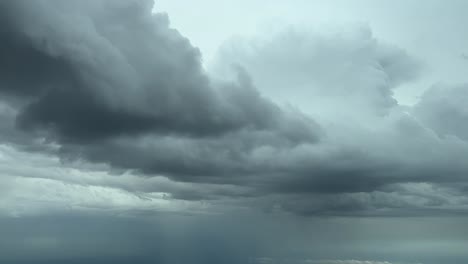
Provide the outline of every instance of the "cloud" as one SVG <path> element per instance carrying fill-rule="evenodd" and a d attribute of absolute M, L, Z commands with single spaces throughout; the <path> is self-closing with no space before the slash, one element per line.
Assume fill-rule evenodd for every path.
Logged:
<path fill-rule="evenodd" d="M 421 70 L 420 64 L 402 49 L 378 41 L 368 28 L 346 33 L 321 34 L 295 29 L 273 34 L 266 40 L 223 48 L 220 57 L 220 70 L 224 72 L 231 63 L 237 64 L 234 79 L 206 72 L 201 65 L 201 53 L 171 26 L 166 14 L 152 13 L 152 1 L 100 1 L 71 2 L 38 0 L 33 3 L 21 0 L 0 2 L 0 31 L 5 39 L 0 45 L 0 52 L 5 59 L 0 62 L 1 123 L 2 153 L 9 163 L 1 167 L 10 190 L 16 190 L 4 196 L 3 208 L 10 213 L 15 210 L 8 204 L 23 204 L 32 211 L 34 206 L 46 210 L 55 206 L 63 208 L 78 204 L 86 209 L 99 207 L 105 211 L 159 210 L 170 207 L 185 210 L 205 211 L 204 202 L 214 212 L 251 208 L 272 212 L 280 211 L 302 215 L 393 215 L 422 214 L 426 212 L 457 213 L 466 208 L 466 183 L 463 177 L 468 169 L 464 158 L 468 153 L 468 144 L 463 137 L 441 137 L 432 113 L 442 104 L 436 98 L 436 107 L 424 105 L 433 101 L 428 94 L 415 109 L 399 106 L 392 96 L 393 89 L 416 78 Z M 263 96 L 270 89 L 279 94 L 293 94 L 300 97 L 296 106 L 282 106 Z M 34 192 L 47 193 L 43 199 L 46 207 L 34 202 Z M 454 102 L 453 107 L 462 113 L 462 106 Z M 464 134 L 458 127 L 449 133 Z M 300 111 L 304 105 L 308 114 Z"/>
<path fill-rule="evenodd" d="M 219 83 L 209 79 L 201 68 L 199 51 L 170 26 L 165 14 L 152 14 L 151 1 L 101 1 L 67 4 L 56 1 L 37 1 L 32 4 L 25 1 L 4 1 L 2 8 L 6 22 L 1 24 L 6 40 L 0 48 L 7 59 L 2 61 L 2 77 L 1 91 L 19 102 L 13 105 L 17 113 L 16 125 L 22 130 L 43 135 L 50 140 L 59 142 L 67 154 L 82 156 L 88 159 L 108 162 L 117 167 L 139 170 L 149 173 L 192 174 L 206 173 L 199 169 L 206 164 L 191 164 L 190 154 L 183 154 L 185 144 L 195 156 L 208 153 L 215 158 L 207 160 L 208 167 L 223 167 L 217 160 L 225 155 L 237 155 L 241 160 L 249 152 L 261 146 L 288 147 L 304 142 L 314 143 L 319 138 L 319 128 L 312 120 L 298 112 L 282 109 L 260 95 L 251 84 L 248 76 L 240 70 L 238 81 Z M 171 165 L 171 152 L 177 160 L 188 159 L 187 166 Z M 128 149 L 129 155 L 113 156 L 114 151 Z M 225 151 L 241 145 L 243 141 L 247 142 L 230 153 Z M 137 158 L 149 154 L 155 157 Z M 148 139 L 152 149 L 146 148 Z M 213 168 L 214 173 L 218 173 L 219 169 Z"/>
<path fill-rule="evenodd" d="M 422 122 L 435 131 L 442 137 L 447 137 L 454 136 L 466 141 L 468 138 L 468 125 L 465 124 L 468 119 L 468 109 L 464 103 L 467 98 L 468 100 L 468 87 L 466 84 L 449 86 L 441 85 L 434 86 L 426 91 L 422 96 L 421 99 L 414 109 L 415 114 Z"/>
<path fill-rule="evenodd" d="M 392 264 L 391 262 L 383 261 L 371 261 L 349 260 L 297 260 L 277 260 L 270 258 L 258 258 L 255 263 L 264 264 L 276 263 L 295 264 L 349 264 Z"/>
<path fill-rule="evenodd" d="M 366 27 L 359 27 L 353 30 L 340 30 L 323 33 L 302 27 L 295 27 L 291 26 L 279 29 L 268 35 L 264 34 L 250 39 L 238 37 L 227 42 L 222 46 L 212 69 L 217 75 L 222 74 L 230 64 L 238 64 L 247 69 L 252 75 L 255 82 L 262 91 L 272 94 L 281 101 L 286 100 L 292 104 L 299 105 L 318 118 L 328 114 L 333 116 L 342 115 L 365 116 L 380 115 L 388 113 L 388 109 L 396 106 L 397 102 L 393 97 L 393 90 L 400 85 L 411 81 L 419 76 L 421 69 L 421 63 L 396 46 L 389 45 L 375 38 L 370 28 Z M 351 107 L 354 111 L 345 111 Z"/>
<path fill-rule="evenodd" d="M 119 1 L 115 3 L 108 1 L 89 2 L 69 5 L 53 1 L 39 1 L 32 5 L 23 1 L 2 3 L 12 18 L 3 25 L 7 40 L 1 49 L 7 56 L 3 67 L 9 69 L 2 72 L 5 76 L 2 88 L 8 93 L 22 97 L 26 101 L 20 115 L 19 123 L 24 129 L 48 128 L 57 133 L 58 137 L 71 141 L 82 140 L 105 139 L 110 136 L 133 135 L 152 132 L 165 134 L 172 133 L 190 136 L 216 135 L 245 128 L 268 129 L 274 127 L 276 122 L 280 122 L 281 110 L 266 100 L 262 99 L 247 83 L 226 85 L 226 89 L 215 89 L 204 74 L 200 64 L 200 54 L 190 43 L 177 32 L 169 27 L 167 19 L 164 15 L 152 15 L 150 1 Z"/>
<path fill-rule="evenodd" d="M 298 25 L 252 38 L 230 40 L 221 50 L 217 65 L 203 68 L 201 52 L 172 27 L 166 14 L 153 13 L 153 0 L 94 0 L 72 1 L 48 0 L 0 0 L 0 190 L 0 262 L 16 264 L 33 263 L 170 263 L 355 264 L 466 263 L 466 220 L 468 205 L 466 114 L 466 85 L 437 85 L 426 92 L 415 106 L 401 106 L 393 96 L 394 89 L 404 89 L 422 74 L 423 65 L 404 49 L 385 42 L 367 26 L 336 31 L 312 31 Z M 212 21 L 221 29 L 226 25 L 220 21 Z M 415 18 L 418 13 L 403 7 Z"/>

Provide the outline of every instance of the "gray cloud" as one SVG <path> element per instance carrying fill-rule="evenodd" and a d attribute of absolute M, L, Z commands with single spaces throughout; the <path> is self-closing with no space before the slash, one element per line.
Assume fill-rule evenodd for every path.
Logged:
<path fill-rule="evenodd" d="M 467 205 L 465 175 L 468 170 L 464 157 L 468 154 L 468 144 L 463 136 L 464 129 L 436 122 L 444 118 L 435 112 L 445 108 L 441 95 L 428 93 L 415 108 L 399 106 L 392 94 L 394 89 L 415 79 L 421 71 L 420 64 L 402 49 L 378 41 L 367 27 L 350 33 L 319 34 L 295 29 L 271 35 L 267 40 L 254 40 L 245 44 L 221 49 L 219 70 L 225 72 L 229 64 L 237 64 L 234 79 L 206 73 L 201 64 L 201 53 L 170 25 L 166 14 L 152 14 L 152 1 L 116 1 L 100 0 L 65 3 L 61 1 L 4 1 L 0 3 L 2 40 L 0 47 L 0 91 L 4 97 L 0 108 L 2 140 L 26 151 L 41 150 L 45 153 L 32 155 L 58 155 L 64 164 L 54 160 L 51 165 L 41 168 L 27 159 L 23 163 L 24 169 L 14 169 L 15 161 L 2 168 L 13 177 L 25 177 L 15 188 L 20 193 L 44 191 L 48 185 L 57 190 L 56 196 L 44 198 L 46 202 L 65 209 L 79 200 L 80 208 L 102 207 L 113 210 L 154 210 L 157 206 L 147 200 L 178 205 L 186 202 L 190 207 L 198 201 L 208 202 L 214 212 L 228 205 L 234 208 L 261 208 L 268 212 L 285 211 L 303 215 L 385 215 L 463 212 Z M 50 174 L 50 167 L 72 167 L 77 162 L 103 164 L 106 170 L 126 173 L 122 177 L 78 167 L 83 172 L 67 178 L 68 170 Z M 256 86 L 263 92 L 274 91 L 273 96 L 292 94 L 301 97 L 297 107 L 282 107 L 261 95 Z M 104 192 L 125 202 L 106 205 L 99 194 L 90 202 L 78 194 L 96 191 Z M 443 122 L 463 120 L 463 108 L 453 95 L 451 107 L 456 113 Z M 458 137 L 442 137 L 441 127 Z M 33 197 L 25 195 L 25 207 L 30 208 Z M 65 203 L 56 202 L 61 194 L 70 198 Z M 20 200 L 16 194 L 5 198 L 15 203 Z M 307 115 L 295 108 L 306 108 Z"/>
<path fill-rule="evenodd" d="M 166 14 L 156 13 L 151 0 L 94 0 L 72 1 L 48 0 L 4 0 L 0 5 L 0 262 L 16 264 L 147 263 L 308 264 L 405 264 L 466 263 L 468 195 L 468 145 L 465 102 L 468 95 L 466 85 L 439 84 L 429 89 L 415 106 L 401 106 L 392 93 L 412 87 L 425 68 L 413 55 L 415 45 L 384 34 L 380 23 L 369 20 L 369 26 L 336 30 L 310 30 L 301 25 L 266 32 L 253 38 L 236 38 L 225 43 L 213 65 L 204 65 L 201 52 L 172 27 Z M 406 6 L 400 1 L 385 4 L 378 1 L 359 0 L 351 2 L 298 1 L 295 8 L 317 6 L 317 15 L 336 5 L 350 13 L 357 11 L 384 17 L 383 11 L 374 12 L 378 5 L 391 20 L 408 17 L 387 10 L 407 12 L 412 19 L 428 11 L 431 20 L 446 3 L 432 1 L 423 7 L 416 3 Z M 228 24 L 206 16 L 196 23 L 203 8 L 223 7 L 237 17 L 227 1 L 202 0 L 192 6 L 182 1 L 187 20 L 195 24 L 212 23 L 215 29 L 227 32 Z M 424 40 L 440 37 L 454 43 L 444 32 L 448 22 L 437 18 L 437 29 L 430 22 L 413 35 Z M 235 1 L 243 20 L 237 27 L 251 26 L 247 15 L 266 4 L 260 1 Z M 432 54 L 426 57 L 443 69 L 447 62 Z M 443 71 L 433 76 L 423 76 L 423 82 L 429 83 L 443 75 Z M 277 1 L 278 10 L 288 6 L 285 1 Z M 406 49 L 387 43 L 383 39 L 393 40 Z M 400 29 L 402 21 L 386 30 Z M 208 26 L 204 35 L 213 34 Z M 457 43 L 451 50 L 462 50 Z M 304 14 L 312 14 L 311 10 L 304 8 Z"/>
<path fill-rule="evenodd" d="M 115 2 L 103 1 L 69 5 L 53 1 L 39 1 L 32 5 L 23 1 L 8 1 L 1 4 L 11 13 L 2 30 L 7 40 L 1 49 L 8 54 L 3 66 L 9 70 L 1 72 L 7 77 L 2 87 L 6 92 L 25 97 L 26 106 L 22 108 L 19 123 L 24 129 L 50 128 L 65 140 L 83 140 L 104 139 L 110 136 L 155 132 L 199 136 L 220 134 L 244 128 L 261 129 L 274 129 L 275 122 L 281 122 L 281 110 L 266 100 L 262 99 L 247 83 L 229 85 L 223 89 L 215 89 L 202 71 L 199 52 L 189 42 L 168 26 L 167 18 L 163 15 L 152 15 L 150 1 Z"/>
<path fill-rule="evenodd" d="M 63 144 L 64 152 L 106 162 L 125 169 L 135 169 L 150 173 L 164 172 L 171 174 L 181 174 L 176 170 L 184 170 L 185 174 L 205 174 L 213 166 L 221 168 L 225 164 L 211 164 L 224 155 L 242 155 L 261 145 L 293 145 L 303 142 L 315 142 L 318 137 L 318 127 L 313 121 L 299 113 L 282 109 L 260 95 L 251 84 L 248 76 L 240 70 L 238 80 L 230 83 L 219 83 L 212 81 L 203 73 L 198 50 L 169 25 L 166 15 L 151 13 L 151 1 L 86 1 L 82 3 L 64 4 L 58 1 L 38 1 L 33 4 L 22 1 L 6 1 L 1 4 L 6 22 L 2 24 L 2 32 L 7 41 L 2 43 L 1 49 L 6 55 L 3 65 L 2 91 L 19 101 L 17 124 L 22 130 L 34 132 L 47 132 L 48 137 Z M 173 140 L 192 145 L 195 156 L 207 153 L 215 157 L 208 161 L 208 168 L 204 168 L 205 164 L 171 164 L 160 159 L 169 159 L 172 151 L 179 161 L 185 151 Z M 149 149 L 138 144 L 149 138 L 155 157 L 147 156 Z M 131 155 L 113 156 L 114 151 L 121 151 L 126 148 Z M 220 169 L 213 168 L 214 173 L 218 173 Z M 221 136 L 223 143 L 216 143 Z"/>
<path fill-rule="evenodd" d="M 468 86 L 464 83 L 463 85 L 451 86 L 438 85 L 431 88 L 423 94 L 419 103 L 415 106 L 414 111 L 416 116 L 429 127 L 438 133 L 442 137 L 447 137 L 454 136 L 464 140 L 468 140 L 468 125 L 465 124 L 468 119 L 468 109 L 464 103 L 468 97 Z"/>

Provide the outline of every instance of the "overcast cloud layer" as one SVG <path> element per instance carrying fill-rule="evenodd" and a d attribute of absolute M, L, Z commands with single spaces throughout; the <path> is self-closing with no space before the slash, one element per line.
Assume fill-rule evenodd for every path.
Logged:
<path fill-rule="evenodd" d="M 292 249 L 304 242 L 319 245 L 319 239 L 292 238 L 288 247 L 276 241 L 293 229 L 291 222 L 326 217 L 446 217 L 458 219 L 468 213 L 468 107 L 468 84 L 446 81 L 429 85 L 414 105 L 404 105 L 396 99 L 395 92 L 418 82 L 428 74 L 424 60 L 394 43 L 379 39 L 368 24 L 320 31 L 306 25 L 283 26 L 255 36 L 238 36 L 226 40 L 209 64 L 203 64 L 201 51 L 170 25 L 168 14 L 160 13 L 152 0 L 104 0 L 70 1 L 48 0 L 6 0 L 0 3 L 0 215 L 5 227 L 14 225 L 18 229 L 28 221 L 44 222 L 44 229 L 35 235 L 13 231 L 10 238 L 0 239 L 0 244 L 8 245 L 4 258 L 15 263 L 32 263 L 16 254 L 24 242 L 31 257 L 46 261 L 66 261 L 83 252 L 81 261 L 123 263 L 132 259 L 140 263 L 269 263 L 366 264 L 418 263 L 432 258 L 417 258 L 411 253 L 382 257 L 369 253 L 376 249 L 342 246 L 340 253 L 320 255 L 318 250 Z M 123 228 L 130 239 L 94 251 L 80 237 L 47 224 L 50 219 L 62 219 L 71 223 L 58 225 L 65 229 L 79 230 L 82 222 L 93 226 L 117 217 L 104 233 Z M 174 238 L 147 248 L 151 236 L 172 237 L 171 222 L 179 228 L 195 222 L 183 232 L 194 232 L 185 245 L 194 250 L 177 257 L 181 238 Z M 232 231 L 225 231 L 220 223 L 229 222 L 230 215 L 261 225 L 269 221 L 280 221 L 249 234 L 252 226 L 232 223 Z M 452 253 L 461 259 L 463 243 L 456 240 Z M 286 222 L 284 234 L 263 235 Z M 330 246 L 343 238 L 324 241 L 323 248 Z M 112 243 L 105 238 L 98 245 Z M 148 229 L 152 230 L 146 238 L 143 233 Z M 356 257 L 377 261 L 361 261 Z M 204 248 L 197 244 L 205 240 Z"/>

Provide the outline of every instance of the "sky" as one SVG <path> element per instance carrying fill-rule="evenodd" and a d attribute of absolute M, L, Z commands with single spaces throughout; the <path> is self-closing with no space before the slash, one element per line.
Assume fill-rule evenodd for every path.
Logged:
<path fill-rule="evenodd" d="M 241 0 L 156 0 L 35 0 L 0 0 L 0 262 L 16 264 L 68 263 L 211 264 L 455 264 L 468 262 L 468 162 L 468 109 L 464 101 L 468 100 L 468 38 L 465 33 L 467 1 L 310 0 L 279 1 Z"/>

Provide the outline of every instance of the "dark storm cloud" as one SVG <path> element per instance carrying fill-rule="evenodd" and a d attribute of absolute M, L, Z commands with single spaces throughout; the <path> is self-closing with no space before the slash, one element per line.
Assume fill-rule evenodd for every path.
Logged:
<path fill-rule="evenodd" d="M 199 51 L 176 31 L 169 28 L 167 18 L 163 15 L 152 15 L 151 1 L 103 1 L 66 4 L 56 1 L 4 1 L 2 11 L 8 22 L 2 24 L 2 35 L 5 39 L 0 46 L 4 58 L 2 62 L 2 90 L 6 93 L 22 97 L 26 104 L 21 110 L 19 125 L 25 129 L 51 129 L 61 139 L 72 141 L 88 141 L 120 135 L 135 135 L 147 133 L 178 134 L 189 136 L 213 136 L 243 129 L 262 130 L 275 130 L 277 125 L 289 119 L 279 108 L 259 95 L 246 80 L 226 85 L 219 89 L 215 88 L 202 71 Z"/>
<path fill-rule="evenodd" d="M 465 181 L 464 176 L 468 167 L 460 157 L 468 153 L 468 143 L 452 138 L 440 138 L 422 117 L 423 122 L 398 105 L 392 94 L 394 87 L 414 79 L 419 73 L 419 64 L 401 49 L 379 43 L 368 29 L 346 36 L 323 37 L 299 31 L 273 37 L 270 45 L 261 46 L 246 58 L 240 53 L 234 62 L 247 68 L 237 67 L 235 80 L 221 80 L 210 78 L 201 65 L 201 53 L 169 25 L 167 15 L 152 13 L 152 1 L 99 0 L 95 1 L 19 1 L 0 1 L 0 32 L 4 41 L 0 42 L 0 90 L 4 107 L 0 108 L 2 139 L 11 143 L 30 146 L 39 139 L 58 145 L 56 151 L 63 160 L 76 161 L 82 160 L 110 165 L 113 170 L 127 170 L 150 177 L 168 177 L 172 182 L 160 187 L 158 180 L 148 186 L 104 178 L 99 181 L 82 183 L 122 189 L 138 193 L 167 192 L 172 199 L 199 200 L 216 200 L 237 206 L 258 206 L 270 211 L 281 209 L 303 215 L 367 213 L 380 209 L 406 209 L 452 206 L 458 208 L 467 205 L 455 185 Z M 255 87 L 256 82 L 263 90 L 265 86 L 286 92 L 299 88 L 311 90 L 304 98 L 324 124 L 321 128 L 310 117 L 291 107 L 282 107 L 263 97 Z M 428 198 L 418 191 L 423 187 L 435 194 Z M 77 184 L 81 181 L 67 178 L 64 182 Z M 25 174 L 32 172 L 16 172 L 10 168 L 7 172 Z M 38 176 L 58 181 L 58 177 Z M 176 186 L 173 182 L 193 184 Z"/>
<path fill-rule="evenodd" d="M 368 27 L 352 32 L 314 34 L 304 29 L 268 34 L 267 41 L 254 40 L 247 53 L 241 48 L 220 56 L 222 66 L 233 78 L 217 75 L 202 66 L 201 52 L 170 25 L 167 15 L 153 13 L 153 0 L 0 0 L 0 263 L 22 264 L 105 263 L 171 264 L 176 263 L 201 264 L 221 263 L 230 264 L 395 264 L 466 263 L 468 195 L 468 145 L 465 102 L 468 93 L 464 85 L 430 89 L 416 106 L 400 106 L 392 91 L 405 87 L 421 73 L 421 64 L 402 49 L 379 41 Z M 285 94 L 292 105 L 279 106 Z M 221 30 L 226 24 L 214 20 Z M 197 1 L 200 8 L 213 8 Z M 273 98 L 262 97 L 263 92 Z"/>
<path fill-rule="evenodd" d="M 318 128 L 313 121 L 299 113 L 282 109 L 260 95 L 252 85 L 247 75 L 240 68 L 237 81 L 220 83 L 210 80 L 204 73 L 200 63 L 199 51 L 177 32 L 169 27 L 167 17 L 161 14 L 152 14 L 152 1 L 87 1 L 68 4 L 58 1 L 3 1 L 1 14 L 5 21 L 1 26 L 3 40 L 0 49 L 4 58 L 1 63 L 2 77 L 1 92 L 17 99 L 17 126 L 24 131 L 47 133 L 49 137 L 62 143 L 65 152 L 104 162 L 126 169 L 134 169 L 149 173 L 188 174 L 194 175 L 219 173 L 225 165 L 225 156 L 239 156 L 239 163 L 243 159 L 242 155 L 261 145 L 290 146 L 305 142 L 316 142 L 318 135 Z M 190 162 L 192 155 L 209 155 L 206 163 Z"/>

